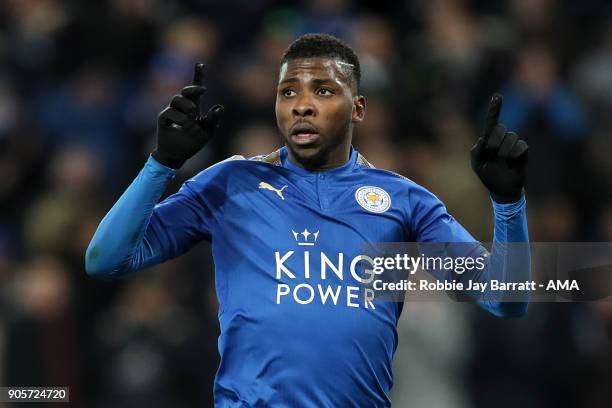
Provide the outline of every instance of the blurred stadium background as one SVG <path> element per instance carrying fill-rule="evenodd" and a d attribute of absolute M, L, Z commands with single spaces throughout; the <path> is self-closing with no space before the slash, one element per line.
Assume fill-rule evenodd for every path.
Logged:
<path fill-rule="evenodd" d="M 209 249 L 205 243 L 181 258 L 122 282 L 98 282 L 87 277 L 83 268 L 84 251 L 99 221 L 141 168 L 153 146 L 156 115 L 175 93 L 190 80 L 194 60 L 208 63 L 206 104 L 224 103 L 227 115 L 214 142 L 183 169 L 169 191 L 203 168 L 232 154 L 256 155 L 279 147 L 273 110 L 279 58 L 286 45 L 303 32 L 327 32 L 347 39 L 362 58 L 363 92 L 369 100 L 366 121 L 358 127 L 354 143 L 374 165 L 399 172 L 430 188 L 474 235 L 485 242 L 491 240 L 491 210 L 487 194 L 469 168 L 468 151 L 476 135 L 490 95 L 496 90 L 506 95 L 502 121 L 531 145 L 528 190 L 530 233 L 533 241 L 612 241 L 612 4 L 604 0 L 511 0 L 503 1 L 463 0 L 379 1 L 317 0 L 290 2 L 271 0 L 103 0 L 1 0 L 0 11 L 0 385 L 69 385 L 74 407 L 174 407 L 211 406 L 218 329 Z M 393 398 L 396 407 L 460 408 L 477 407 L 612 407 L 612 303 L 533 304 L 526 319 L 498 320 L 468 303 L 407 303 L 400 323 Z"/>

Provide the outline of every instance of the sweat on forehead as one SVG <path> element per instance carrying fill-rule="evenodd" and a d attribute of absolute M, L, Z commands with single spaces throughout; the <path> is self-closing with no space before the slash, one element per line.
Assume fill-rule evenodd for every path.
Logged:
<path fill-rule="evenodd" d="M 307 69 L 311 68 L 315 69 L 319 68 L 330 71 L 331 76 L 336 77 L 350 86 L 353 91 L 357 90 L 355 75 L 355 69 L 354 65 L 340 60 L 324 57 L 314 57 L 310 58 L 297 58 L 284 61 L 281 66 L 279 81 L 281 81 L 292 75 L 292 71 L 302 69 Z"/>

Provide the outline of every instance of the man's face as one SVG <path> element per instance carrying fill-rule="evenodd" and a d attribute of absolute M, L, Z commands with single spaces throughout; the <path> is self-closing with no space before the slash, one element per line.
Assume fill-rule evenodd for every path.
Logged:
<path fill-rule="evenodd" d="M 365 99 L 361 96 L 353 95 L 350 66 L 340 61 L 328 58 L 305 58 L 289 60 L 281 66 L 275 108 L 278 127 L 288 148 L 290 160 L 306 168 L 318 170 L 336 167 L 346 162 L 350 148 L 353 124 L 362 120 L 365 113 Z"/>

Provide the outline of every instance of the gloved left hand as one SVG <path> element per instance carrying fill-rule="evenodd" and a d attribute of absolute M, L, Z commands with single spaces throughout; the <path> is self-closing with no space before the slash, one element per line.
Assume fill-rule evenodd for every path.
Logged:
<path fill-rule="evenodd" d="M 524 193 L 528 153 L 528 144 L 513 132 L 508 132 L 504 125 L 498 123 L 503 101 L 502 95 L 494 93 L 489 106 L 484 131 L 471 150 L 471 167 L 485 186 L 489 191 L 494 201 L 498 203 L 510 203 L 518 201 Z"/>

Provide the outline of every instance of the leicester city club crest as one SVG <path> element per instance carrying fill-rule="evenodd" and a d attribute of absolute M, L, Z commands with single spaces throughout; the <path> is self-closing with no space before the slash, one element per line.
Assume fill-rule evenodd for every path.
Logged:
<path fill-rule="evenodd" d="M 384 189 L 373 186 L 364 186 L 357 189 L 355 196 L 356 200 L 361 207 L 373 213 L 382 213 L 388 210 L 391 205 L 391 199 L 389 194 Z"/>

